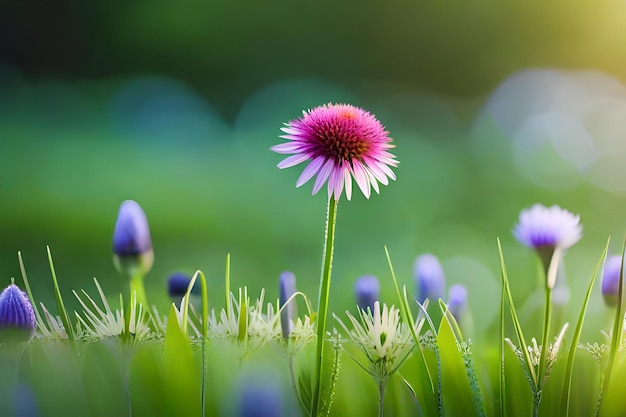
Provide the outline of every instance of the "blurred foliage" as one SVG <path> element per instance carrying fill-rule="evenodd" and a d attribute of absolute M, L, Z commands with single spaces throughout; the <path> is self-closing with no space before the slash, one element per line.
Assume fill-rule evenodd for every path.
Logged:
<path fill-rule="evenodd" d="M 608 71 L 626 79 L 626 37 L 622 31 L 626 8 L 623 2 L 597 2 L 582 0 L 566 2 L 490 1 L 469 2 L 452 0 L 442 2 L 390 1 L 300 1 L 276 0 L 267 4 L 251 0 L 213 1 L 93 2 L 64 1 L 51 3 L 34 1 L 13 2 L 0 0 L 0 60 L 10 62 L 30 76 L 47 75 L 72 79 L 117 77 L 121 74 L 159 73 L 188 80 L 193 86 L 222 107 L 229 117 L 235 115 L 242 100 L 261 86 L 295 76 L 321 76 L 344 84 L 370 80 L 430 89 L 456 95 L 480 94 L 493 88 L 510 73 L 530 66 L 592 67 Z"/>

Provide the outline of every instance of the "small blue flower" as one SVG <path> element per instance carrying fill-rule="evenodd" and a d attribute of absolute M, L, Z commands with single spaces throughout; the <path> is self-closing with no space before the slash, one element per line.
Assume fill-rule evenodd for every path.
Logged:
<path fill-rule="evenodd" d="M 284 338 L 288 338 L 293 329 L 293 324 L 296 318 L 297 312 L 296 313 L 297 307 L 295 301 L 295 299 L 289 300 L 297 291 L 296 286 L 296 279 L 294 274 L 289 271 L 283 271 L 279 277 L 279 305 L 281 309 L 281 324 L 282 334 Z"/>
<path fill-rule="evenodd" d="M 19 289 L 15 284 L 11 284 L 0 293 L 0 330 L 17 330 L 21 339 L 29 340 L 34 334 L 36 326 L 36 319 L 33 307 L 26 294 Z"/>
<path fill-rule="evenodd" d="M 453 316 L 459 324 L 465 311 L 467 307 L 467 303 L 468 291 L 464 285 L 460 284 L 456 284 L 449 287 L 448 298 L 448 303 L 447 307 Z"/>
<path fill-rule="evenodd" d="M 237 406 L 237 417 L 280 417 L 285 415 L 284 408 L 285 406 L 280 385 L 273 377 L 258 377 L 248 378 L 240 382 L 238 391 Z"/>
<path fill-rule="evenodd" d="M 620 273 L 622 266 L 622 257 L 618 255 L 614 255 L 606 258 L 604 265 L 602 279 L 602 294 L 606 304 L 611 307 L 616 306 L 618 294 Z"/>
<path fill-rule="evenodd" d="M 168 292 L 169 296 L 173 298 L 182 297 L 186 294 L 189 284 L 192 278 L 188 275 L 184 273 L 180 272 L 176 272 L 171 275 L 168 280 Z M 198 282 L 199 281 L 197 278 L 191 291 L 192 294 L 200 294 L 201 288 Z"/>
<path fill-rule="evenodd" d="M 354 291 L 358 307 L 366 312 L 368 307 L 373 313 L 374 309 L 374 303 L 380 299 L 380 285 L 378 280 L 375 276 L 369 275 L 359 277 L 354 286 Z"/>
<path fill-rule="evenodd" d="M 513 233 L 517 240 L 523 244 L 534 249 L 549 248 L 553 250 L 557 247 L 565 250 L 572 246 L 579 241 L 582 236 L 582 227 L 580 224 L 580 217 L 570 212 L 555 205 L 549 208 L 539 204 L 535 204 L 531 208 L 523 210 L 520 214 L 518 223 L 514 228 Z"/>
<path fill-rule="evenodd" d="M 418 290 L 417 299 L 420 304 L 423 304 L 425 300 L 436 301 L 445 297 L 445 275 L 442 267 L 437 257 L 431 254 L 423 254 L 418 257 L 415 263 L 414 270 L 414 275 Z"/>
<path fill-rule="evenodd" d="M 117 268 L 122 272 L 133 276 L 139 267 L 142 275 L 146 275 L 152 267 L 153 261 L 153 248 L 147 219 L 143 210 L 139 204 L 132 200 L 126 200 L 121 204 L 115 226 L 113 237 L 113 246 L 114 260 Z"/>

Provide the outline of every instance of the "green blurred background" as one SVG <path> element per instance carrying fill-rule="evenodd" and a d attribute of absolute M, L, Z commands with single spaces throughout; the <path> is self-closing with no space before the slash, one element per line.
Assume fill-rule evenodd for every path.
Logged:
<path fill-rule="evenodd" d="M 535 203 L 558 204 L 582 215 L 585 238 L 571 250 L 565 266 L 571 291 L 570 314 L 574 314 L 608 236 L 614 235 L 613 251 L 618 251 L 626 226 L 626 189 L 624 161 L 626 154 L 626 31 L 626 2 L 417 2 L 257 1 L 43 2 L 0 2 L 0 274 L 5 282 L 20 275 L 16 252 L 22 251 L 35 295 L 52 307 L 53 295 L 45 248 L 50 244 L 66 303 L 75 308 L 70 290 L 82 288 L 93 293 L 92 277 L 97 277 L 109 295 L 127 291 L 128 283 L 117 275 L 111 261 L 111 237 L 119 204 L 125 199 L 137 199 L 149 217 L 155 251 L 155 267 L 146 279 L 148 297 L 163 309 L 168 301 L 164 289 L 169 273 L 201 269 L 209 276 L 211 303 L 221 308 L 225 257 L 231 253 L 233 287 L 248 285 L 253 296 L 266 286 L 269 299 L 277 297 L 277 275 L 286 268 L 296 273 L 299 287 L 316 300 L 320 269 L 326 200 L 324 193 L 311 197 L 311 184 L 295 189 L 301 166 L 281 172 L 275 166 L 282 158 L 268 150 L 279 140 L 280 126 L 306 109 L 327 102 L 349 102 L 375 112 L 394 138 L 398 160 L 397 180 L 368 201 L 359 195 L 339 206 L 331 309 L 353 308 L 352 286 L 358 275 L 375 274 L 383 281 L 383 300 L 395 301 L 383 248 L 387 244 L 400 280 L 414 290 L 412 270 L 416 255 L 430 251 L 441 258 L 449 283 L 466 283 L 478 332 L 487 330 L 497 308 L 499 277 L 496 237 L 501 236 L 516 297 L 521 305 L 537 286 L 535 258 L 512 239 L 511 232 L 520 210 Z M 601 323 L 607 313 L 596 290 L 590 316 Z"/>

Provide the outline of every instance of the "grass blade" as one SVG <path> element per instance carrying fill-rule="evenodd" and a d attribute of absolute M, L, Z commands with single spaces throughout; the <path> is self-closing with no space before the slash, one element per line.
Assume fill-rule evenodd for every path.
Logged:
<path fill-rule="evenodd" d="M 498 237 L 497 241 L 499 253 L 501 268 L 504 291 L 506 292 L 509 308 L 515 329 L 521 348 L 528 374 L 531 378 L 535 389 L 537 385 L 537 377 L 529 355 L 528 347 L 527 347 L 521 326 L 515 309 L 513 300 L 509 285 L 508 276 L 500 240 Z"/>
<path fill-rule="evenodd" d="M 22 252 L 18 251 L 18 260 L 22 277 L 27 294 L 32 305 L 36 316 L 36 320 L 39 328 L 44 330 L 44 322 L 38 309 L 36 301 L 31 290 L 25 269 L 21 253 Z"/>
<path fill-rule="evenodd" d="M 435 392 L 435 388 L 427 362 L 417 333 L 415 327 L 414 321 L 407 298 L 402 296 L 397 280 L 387 247 L 384 247 L 391 274 L 398 298 L 402 318 L 408 325 L 415 343 L 418 354 L 418 363 L 420 370 L 419 374 L 424 378 L 424 374 L 427 379 L 421 382 L 427 382 L 426 388 L 427 392 L 430 396 L 429 400 L 434 400 Z M 438 415 L 441 415 L 442 410 L 439 405 L 433 406 L 422 399 L 422 404 L 426 410 L 423 410 L 427 415 L 433 412 L 433 409 L 438 409 Z M 423 313 L 428 320 L 430 320 L 425 310 L 426 309 L 422 309 Z M 423 391 L 424 384 L 418 385 Z"/>
<path fill-rule="evenodd" d="M 564 379 L 564 387 L 562 397 L 562 406 L 561 410 L 565 410 L 564 416 L 569 416 L 569 409 L 572 379 L 573 366 L 574 360 L 581 334 L 584 320 L 586 312 L 593 288 L 598 274 L 606 258 L 610 242 L 610 237 L 607 242 L 606 246 L 596 267 L 588 288 L 586 294 L 576 327 L 571 344 L 569 352 Z"/>
<path fill-rule="evenodd" d="M 231 289 L 231 269 L 230 252 L 226 255 L 225 278 L 225 306 L 227 317 L 230 320 L 232 316 L 230 297 L 231 292 L 230 287 Z"/>
<path fill-rule="evenodd" d="M 602 386 L 598 403 L 597 415 L 601 414 L 604 397 L 607 391 L 607 387 L 610 382 L 612 370 L 621 341 L 622 332 L 622 328 L 624 320 L 623 295 L 624 252 L 626 248 L 626 238 L 623 244 L 621 253 L 622 259 L 620 270 L 617 300 L 614 323 L 612 333 L 611 344 L 604 382 Z"/>
<path fill-rule="evenodd" d="M 74 340 L 74 332 L 69 320 L 69 317 L 65 308 L 60 290 L 58 283 L 51 253 L 49 245 L 47 247 L 47 251 L 49 263 L 54 285 L 55 295 L 56 300 L 61 320 L 65 328 L 69 340 Z"/>
<path fill-rule="evenodd" d="M 506 395 L 506 386 L 505 379 L 506 381 L 505 368 L 505 334 L 504 330 L 505 326 L 505 317 L 506 293 L 504 283 L 501 288 L 500 318 L 499 335 L 499 347 L 498 345 L 500 365 L 499 380 L 499 417 L 505 417 L 506 403 L 507 400 Z"/>

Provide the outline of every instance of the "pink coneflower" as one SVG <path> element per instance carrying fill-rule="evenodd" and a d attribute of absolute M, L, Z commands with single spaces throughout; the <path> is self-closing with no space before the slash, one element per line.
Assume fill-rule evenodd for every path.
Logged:
<path fill-rule="evenodd" d="M 317 174 L 313 188 L 313 194 L 317 193 L 328 179 L 328 196 L 334 195 L 334 200 L 339 200 L 345 185 L 347 199 L 351 200 L 352 176 L 367 199 L 370 195 L 370 186 L 379 193 L 378 181 L 387 186 L 389 177 L 395 181 L 395 175 L 390 168 L 399 165 L 394 155 L 387 151 L 394 146 L 381 123 L 371 114 L 357 107 L 346 104 L 326 104 L 304 112 L 302 117 L 291 121 L 280 129 L 287 134 L 280 137 L 291 141 L 271 147 L 278 154 L 292 154 L 278 164 L 279 169 L 287 168 L 309 160 L 310 162 L 295 184 L 298 188 Z"/>

